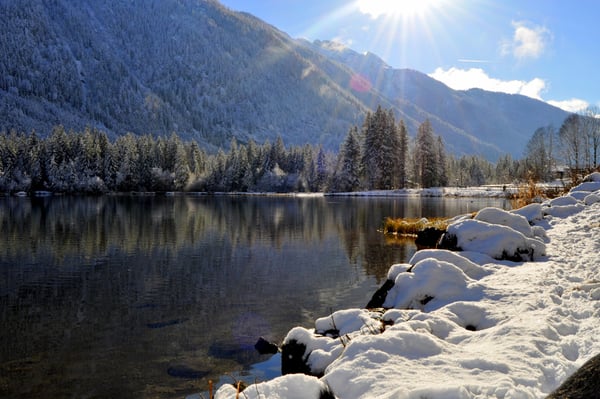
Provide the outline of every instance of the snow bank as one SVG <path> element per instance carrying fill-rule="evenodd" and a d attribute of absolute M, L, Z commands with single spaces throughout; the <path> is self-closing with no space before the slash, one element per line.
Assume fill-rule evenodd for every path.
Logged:
<path fill-rule="evenodd" d="M 452 225 L 461 244 L 471 248 L 470 252 L 420 251 L 407 263 L 392 266 L 387 276 L 395 281 L 385 300 L 386 310 L 375 312 L 362 309 L 341 310 L 316 320 L 314 328 L 296 327 L 289 332 L 284 342 L 297 341 L 307 346 L 300 356 L 306 359 L 312 372 L 321 378 L 298 375 L 288 375 L 247 388 L 243 393 L 249 398 L 315 398 L 328 387 L 338 399 L 375 398 L 481 399 L 488 398 L 539 398 L 547 396 L 589 359 L 600 352 L 600 322 L 600 265 L 597 261 L 600 243 L 600 203 L 595 202 L 587 206 L 580 202 L 561 205 L 544 205 L 513 213 L 530 221 L 541 221 L 539 211 L 543 210 L 544 220 L 533 228 L 531 237 L 513 228 L 480 220 L 461 220 Z M 489 254 L 497 254 L 499 248 L 521 248 L 535 245 L 534 261 L 518 263 L 494 260 Z M 223 386 L 216 394 L 217 399 L 234 399 L 237 392 L 230 386 Z M 547 216 L 547 210 L 564 208 L 579 211 L 567 217 Z M 535 237 L 543 234 L 551 241 L 546 249 Z M 540 256 L 544 247 L 547 257 Z M 494 216 L 493 221 L 505 220 Z"/>

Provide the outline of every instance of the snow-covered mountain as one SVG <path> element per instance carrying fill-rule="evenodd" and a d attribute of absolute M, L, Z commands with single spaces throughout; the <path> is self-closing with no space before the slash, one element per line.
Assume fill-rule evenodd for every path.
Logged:
<path fill-rule="evenodd" d="M 234 12 L 211 0 L 2 0 L 0 7 L 0 129 L 34 130 L 45 136 L 54 125 L 62 124 L 67 128 L 80 129 L 87 125 L 99 127 L 115 137 L 126 133 L 166 135 L 174 131 L 184 138 L 193 138 L 210 149 L 227 145 L 234 136 L 242 143 L 253 137 L 258 143 L 281 135 L 286 144 L 322 143 L 326 148 L 337 149 L 351 126 L 362 122 L 365 112 L 379 105 L 393 109 L 407 124 L 412 136 L 421 122 L 429 118 L 436 132 L 444 137 L 447 147 L 455 153 L 477 153 L 492 159 L 504 152 L 520 156 L 520 150 L 537 127 L 553 124 L 558 127 L 566 116 L 566 112 L 530 98 L 473 90 L 455 91 L 419 72 L 391 68 L 373 54 L 362 55 L 326 42 L 311 43 L 293 38 L 249 14 Z"/>

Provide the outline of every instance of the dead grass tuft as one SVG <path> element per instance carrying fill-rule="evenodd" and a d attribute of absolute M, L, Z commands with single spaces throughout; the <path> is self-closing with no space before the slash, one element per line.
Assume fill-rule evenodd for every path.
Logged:
<path fill-rule="evenodd" d="M 446 230 L 448 223 L 448 218 L 423 218 L 419 219 L 415 218 L 389 218 L 389 217 L 384 220 L 383 227 L 383 231 L 385 234 L 404 235 L 415 235 L 426 228 L 433 227 L 442 230 Z"/>

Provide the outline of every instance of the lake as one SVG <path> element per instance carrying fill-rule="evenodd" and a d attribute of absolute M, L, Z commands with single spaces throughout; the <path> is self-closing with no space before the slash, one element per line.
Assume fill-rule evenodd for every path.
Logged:
<path fill-rule="evenodd" d="M 278 359 L 258 355 L 252 347 L 260 335 L 278 344 L 295 325 L 313 327 L 315 319 L 340 309 L 365 306 L 376 289 L 384 282 L 390 264 L 406 261 L 416 250 L 413 240 L 385 237 L 379 230 L 385 217 L 452 216 L 490 206 L 508 207 L 504 200 L 493 199 L 417 198 L 190 196 L 118 196 L 84 197 L 57 196 L 40 198 L 0 197 L 0 397 L 21 398 L 44 397 L 85 397 L 180 398 L 206 391 L 209 379 L 220 381 L 243 377 L 251 381 L 274 377 L 279 371 Z"/>

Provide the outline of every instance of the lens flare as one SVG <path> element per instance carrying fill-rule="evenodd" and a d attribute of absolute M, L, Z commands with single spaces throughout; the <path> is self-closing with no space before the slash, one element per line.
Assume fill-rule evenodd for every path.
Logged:
<path fill-rule="evenodd" d="M 350 86 L 352 90 L 363 93 L 364 92 L 368 92 L 371 88 L 372 87 L 371 83 L 368 78 L 359 74 L 353 74 L 351 77 L 350 82 Z"/>

